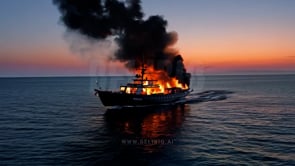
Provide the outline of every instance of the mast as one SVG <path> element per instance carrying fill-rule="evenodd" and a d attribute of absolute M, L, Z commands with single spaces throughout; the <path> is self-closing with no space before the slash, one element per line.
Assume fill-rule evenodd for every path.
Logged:
<path fill-rule="evenodd" d="M 141 84 L 143 88 L 143 83 L 145 71 L 144 64 L 144 54 L 142 54 L 142 63 L 141 76 Z"/>

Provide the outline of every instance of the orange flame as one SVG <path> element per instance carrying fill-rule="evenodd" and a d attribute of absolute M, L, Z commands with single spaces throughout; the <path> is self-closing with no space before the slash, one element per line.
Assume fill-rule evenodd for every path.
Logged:
<path fill-rule="evenodd" d="M 145 72 L 146 72 L 144 80 L 136 80 L 132 83 L 137 84 L 141 84 L 144 86 L 140 89 L 138 88 L 128 87 L 126 88 L 125 93 L 132 94 L 139 94 L 137 93 L 144 95 L 163 94 L 167 94 L 171 93 L 173 88 L 179 88 L 183 90 L 189 89 L 187 85 L 179 82 L 175 77 L 171 78 L 165 73 L 161 71 L 155 71 L 152 67 L 148 67 L 150 68 L 147 68 Z"/>

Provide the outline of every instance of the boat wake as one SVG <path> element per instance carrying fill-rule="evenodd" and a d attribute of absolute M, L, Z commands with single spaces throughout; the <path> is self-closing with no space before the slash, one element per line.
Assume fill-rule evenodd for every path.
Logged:
<path fill-rule="evenodd" d="M 233 93 L 232 91 L 220 90 L 207 90 L 207 91 L 196 93 L 192 93 L 187 96 L 181 101 L 179 102 L 186 103 L 197 103 L 202 102 L 215 101 L 224 100 L 228 98 L 230 96 L 228 95 Z"/>

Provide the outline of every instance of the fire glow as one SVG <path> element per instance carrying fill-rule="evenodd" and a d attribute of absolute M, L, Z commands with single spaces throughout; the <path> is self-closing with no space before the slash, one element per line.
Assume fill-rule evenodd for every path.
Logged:
<path fill-rule="evenodd" d="M 168 77 L 162 72 L 156 72 L 151 68 L 147 68 L 148 76 L 143 79 L 144 80 L 136 79 L 134 80 L 132 84 L 141 84 L 142 86 L 140 90 L 138 87 L 131 87 L 133 86 L 128 87 L 122 86 L 119 91 L 129 94 L 137 94 L 139 90 L 142 96 L 143 95 L 163 94 L 168 94 L 172 93 L 177 89 L 185 90 L 189 89 L 188 85 L 184 83 L 180 83 L 180 82 L 177 78 L 173 77 Z"/>

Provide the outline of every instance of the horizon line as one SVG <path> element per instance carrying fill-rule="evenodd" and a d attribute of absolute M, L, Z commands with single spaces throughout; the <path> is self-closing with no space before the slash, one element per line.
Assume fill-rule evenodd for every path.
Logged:
<path fill-rule="evenodd" d="M 57 77 L 59 78 L 64 77 L 69 77 L 67 78 L 74 77 L 133 77 L 133 75 L 41 75 L 31 76 L 27 75 L 29 76 L 0 76 L 0 78 L 52 78 Z M 238 73 L 240 74 L 236 73 L 219 74 L 213 73 L 215 74 L 193 74 L 192 77 L 197 76 L 263 76 L 272 75 L 276 76 L 281 75 L 295 75 L 295 73 Z"/>

